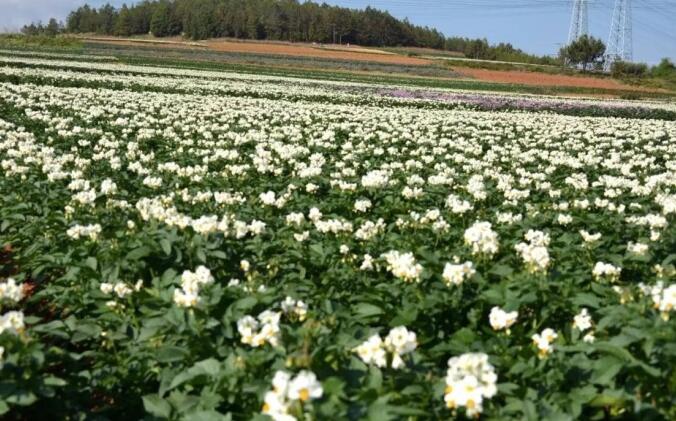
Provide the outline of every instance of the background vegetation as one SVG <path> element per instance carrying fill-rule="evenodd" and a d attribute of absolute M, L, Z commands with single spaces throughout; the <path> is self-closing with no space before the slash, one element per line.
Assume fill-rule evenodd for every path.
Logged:
<path fill-rule="evenodd" d="M 60 26 L 53 18 L 47 25 L 35 24 L 27 25 L 23 30 L 28 34 L 67 32 L 125 36 L 151 34 L 158 37 L 182 35 L 195 40 L 222 37 L 245 39 L 327 43 L 348 43 L 366 46 L 398 46 L 421 47 L 460 52 L 469 58 L 548 64 L 558 63 L 556 58 L 530 55 L 508 43 L 490 45 L 487 40 L 458 37 L 447 37 L 436 29 L 415 25 L 407 20 L 398 20 L 387 12 L 369 7 L 359 10 L 294 0 L 144 0 L 132 6 L 114 7 L 108 4 L 98 8 L 85 5 L 71 12 L 65 25 Z"/>

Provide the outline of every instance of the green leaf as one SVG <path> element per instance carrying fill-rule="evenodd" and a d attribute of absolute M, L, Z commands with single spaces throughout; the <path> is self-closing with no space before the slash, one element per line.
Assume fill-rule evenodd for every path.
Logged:
<path fill-rule="evenodd" d="M 8 412 L 10 408 L 4 400 L 0 400 L 0 415 L 2 415 Z"/>
<path fill-rule="evenodd" d="M 37 396 L 33 392 L 24 390 L 18 390 L 11 395 L 6 398 L 6 402 L 15 404 L 21 406 L 28 406 L 32 404 L 37 400 Z"/>
<path fill-rule="evenodd" d="M 359 303 L 352 307 L 353 312 L 356 318 L 362 319 L 366 319 L 380 315 L 384 313 L 382 309 L 375 305 L 367 303 Z"/>
<path fill-rule="evenodd" d="M 171 407 L 169 403 L 160 397 L 156 394 L 148 395 L 142 397 L 144 408 L 148 413 L 157 417 L 164 418 L 169 418 L 171 414 Z"/>
<path fill-rule="evenodd" d="M 496 264 L 490 269 L 489 273 L 492 274 L 499 276 L 505 277 L 510 275 L 514 272 L 512 268 L 508 266 L 500 264 Z"/>
<path fill-rule="evenodd" d="M 132 260 L 130 261 L 139 260 L 149 255 L 151 251 L 150 248 L 146 247 L 147 246 L 143 246 L 135 249 L 129 252 L 126 256 L 126 260 Z"/>
<path fill-rule="evenodd" d="M 160 243 L 160 246 L 165 254 L 165 255 L 169 256 L 171 253 L 171 243 L 166 239 L 161 239 L 159 243 Z"/>
<path fill-rule="evenodd" d="M 96 271 L 97 267 L 97 259 L 94 257 L 88 257 L 85 261 L 85 265 L 95 271 Z"/>
<path fill-rule="evenodd" d="M 185 415 L 184 419 L 192 421 L 230 421 L 232 418 L 230 414 L 225 415 L 213 410 L 191 412 Z"/>
<path fill-rule="evenodd" d="M 212 358 L 207 359 L 197 363 L 190 368 L 180 373 L 174 378 L 169 386 L 168 391 L 184 383 L 201 376 L 216 376 L 220 370 L 220 363 L 216 360 Z"/>
<path fill-rule="evenodd" d="M 621 369 L 625 365 L 623 361 L 612 356 L 607 356 L 597 360 L 594 364 L 594 371 L 591 378 L 592 383 L 603 385 L 611 384 L 611 382 Z"/>
<path fill-rule="evenodd" d="M 68 383 L 66 381 L 60 378 L 53 376 L 48 376 L 44 378 L 43 383 L 48 386 L 64 386 Z"/>
<path fill-rule="evenodd" d="M 166 363 L 169 362 L 181 361 L 185 359 L 189 354 L 187 350 L 183 348 L 175 346 L 165 346 L 157 350 L 156 358 L 158 362 Z"/>

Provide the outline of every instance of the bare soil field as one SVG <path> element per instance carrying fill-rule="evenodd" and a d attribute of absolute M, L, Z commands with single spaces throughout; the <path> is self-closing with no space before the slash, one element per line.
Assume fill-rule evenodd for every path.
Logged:
<path fill-rule="evenodd" d="M 559 86 L 621 90 L 654 91 L 650 89 L 628 85 L 609 78 L 601 78 L 589 76 L 578 76 L 562 75 L 533 72 L 505 70 L 494 70 L 471 68 L 459 66 L 453 66 L 453 70 L 466 77 L 488 82 L 507 83 L 534 86 Z"/>

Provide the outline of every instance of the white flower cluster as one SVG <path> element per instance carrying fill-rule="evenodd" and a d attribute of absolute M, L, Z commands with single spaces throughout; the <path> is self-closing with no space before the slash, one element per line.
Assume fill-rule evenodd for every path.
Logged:
<path fill-rule="evenodd" d="M 117 192 L 118 188 L 115 182 L 109 178 L 106 178 L 101 184 L 100 190 L 102 195 L 111 195 Z"/>
<path fill-rule="evenodd" d="M 452 213 L 457 214 L 463 214 L 473 209 L 473 207 L 471 203 L 458 197 L 458 196 L 454 194 L 450 194 L 447 198 L 445 202 L 446 207 L 450 209 Z"/>
<path fill-rule="evenodd" d="M 259 195 L 259 199 L 264 205 L 269 206 L 274 206 L 278 208 L 283 208 L 291 197 L 293 192 L 297 187 L 291 183 L 285 193 L 278 197 L 274 191 L 268 191 Z"/>
<path fill-rule="evenodd" d="M 363 187 L 368 188 L 378 188 L 387 186 L 389 183 L 389 175 L 387 171 L 379 170 L 373 170 L 368 173 L 361 178 L 361 183 Z"/>
<path fill-rule="evenodd" d="M 621 272 L 621 268 L 608 263 L 601 262 L 597 262 L 594 267 L 592 271 L 593 276 L 597 280 L 603 279 L 607 279 L 613 282 L 618 280 L 620 276 Z"/>
<path fill-rule="evenodd" d="M 484 400 L 492 398 L 497 392 L 497 375 L 493 367 L 488 361 L 488 355 L 481 353 L 467 353 L 449 359 L 444 400 L 448 409 L 464 408 L 467 416 L 474 417 L 482 413 Z"/>
<path fill-rule="evenodd" d="M 584 230 L 580 230 L 579 232 L 583 239 L 585 243 L 591 244 L 596 242 L 600 240 L 602 236 L 600 233 L 592 234 Z"/>
<path fill-rule="evenodd" d="M 373 270 L 374 268 L 374 259 L 371 255 L 367 254 L 366 253 L 363 257 L 363 259 L 359 269 L 363 271 Z"/>
<path fill-rule="evenodd" d="M 293 379 L 290 374 L 281 370 L 276 372 L 273 378 L 272 383 L 273 388 L 265 394 L 262 412 L 276 421 L 296 421 L 298 418 L 292 414 L 294 403 L 299 402 L 302 404 L 311 400 L 321 398 L 323 394 L 323 389 L 321 384 L 317 379 L 314 373 L 306 370 L 299 372 Z M 294 414 L 301 416 L 303 414 Z"/>
<path fill-rule="evenodd" d="M 17 302 L 21 301 L 24 297 L 24 289 L 22 284 L 17 284 L 13 278 L 9 278 L 4 282 L 0 283 L 0 300 L 8 300 L 12 301 Z"/>
<path fill-rule="evenodd" d="M 497 222 L 501 224 L 511 225 L 515 223 L 520 222 L 523 218 L 523 214 L 515 214 L 511 212 L 497 212 L 496 215 Z"/>
<path fill-rule="evenodd" d="M 107 295 L 114 293 L 119 299 L 123 299 L 134 292 L 134 291 L 138 292 L 142 288 L 143 284 L 143 280 L 138 280 L 136 284 L 132 288 L 127 284 L 123 282 L 109 283 L 105 282 L 100 284 L 100 291 Z M 120 304 L 116 301 L 112 300 L 105 303 L 109 307 L 116 307 Z"/>
<path fill-rule="evenodd" d="M 536 334 L 532 335 L 533 344 L 534 343 L 538 349 L 540 358 L 544 358 L 549 354 L 553 352 L 554 348 L 552 344 L 556 339 L 558 335 L 553 329 L 549 328 L 545 328 L 540 334 Z"/>
<path fill-rule="evenodd" d="M 627 246 L 627 251 L 632 254 L 639 256 L 643 256 L 648 252 L 649 248 L 650 247 L 646 244 L 638 242 L 639 243 L 629 242 Z"/>
<path fill-rule="evenodd" d="M 398 369 L 404 367 L 405 363 L 402 356 L 412 352 L 417 348 L 417 342 L 416 333 L 407 330 L 406 327 L 401 326 L 391 329 L 384 341 L 378 334 L 373 335 L 357 347 L 354 350 L 366 364 L 374 364 L 379 367 L 386 367 L 388 363 L 388 352 L 391 356 L 391 368 Z"/>
<path fill-rule="evenodd" d="M 381 256 L 387 262 L 387 270 L 391 272 L 396 277 L 408 282 L 420 282 L 420 277 L 423 269 L 421 265 L 417 263 L 413 253 L 403 253 L 393 250 L 386 253 Z"/>
<path fill-rule="evenodd" d="M 174 290 L 174 302 L 181 307 L 195 307 L 200 301 L 199 292 L 203 286 L 213 283 L 214 279 L 211 274 L 210 270 L 203 266 L 200 266 L 193 272 L 186 270 L 181 276 L 181 289 Z"/>
<path fill-rule="evenodd" d="M 516 251 L 520 254 L 529 273 L 546 272 L 546 271 L 550 263 L 550 258 L 547 247 L 550 241 L 549 235 L 541 231 L 530 230 L 525 234 L 525 238 L 529 243 L 518 243 L 515 247 Z"/>
<path fill-rule="evenodd" d="M 508 335 L 510 332 L 509 328 L 515 323 L 518 317 L 518 312 L 516 311 L 507 312 L 503 310 L 499 307 L 496 306 L 491 309 L 489 316 L 489 320 L 491 327 L 495 330 L 505 330 Z"/>
<path fill-rule="evenodd" d="M 672 284 L 665 288 L 663 281 L 658 281 L 654 286 L 650 287 L 640 285 L 641 289 L 643 293 L 651 296 L 654 308 L 660 311 L 663 320 L 668 321 L 670 317 L 670 312 L 676 310 L 676 284 Z"/>
<path fill-rule="evenodd" d="M 465 231 L 464 236 L 465 244 L 471 246 L 473 255 L 483 254 L 482 255 L 492 256 L 498 252 L 499 247 L 498 240 L 498 236 L 496 232 L 492 230 L 492 225 L 488 222 L 477 221 L 469 228 Z"/>
<path fill-rule="evenodd" d="M 446 263 L 443 272 L 442 277 L 447 286 L 456 285 L 460 285 L 467 279 L 471 278 L 476 272 L 472 262 L 468 261 L 461 264 L 456 264 Z"/>
<path fill-rule="evenodd" d="M 0 335 L 6 332 L 14 334 L 22 333 L 25 327 L 24 320 L 24 316 L 23 312 L 19 311 L 9 311 L 0 317 Z"/>
<path fill-rule="evenodd" d="M 91 224 L 89 225 L 77 225 L 73 226 L 66 231 L 67 235 L 74 239 L 79 239 L 87 236 L 91 240 L 96 241 L 102 230 L 101 224 Z"/>
<path fill-rule="evenodd" d="M 591 316 L 586 308 L 583 308 L 574 318 L 573 323 L 573 327 L 581 332 L 583 332 L 591 328 L 593 321 Z M 592 343 L 596 340 L 593 332 L 589 332 L 583 337 L 583 341 L 588 343 Z"/>
<path fill-rule="evenodd" d="M 249 315 L 244 316 L 238 320 L 237 325 L 238 331 L 241 336 L 241 342 L 249 345 L 253 347 L 259 347 L 265 344 L 266 342 L 275 347 L 280 344 L 281 332 L 279 322 L 282 313 L 266 310 L 258 315 L 257 319 Z"/>
<path fill-rule="evenodd" d="M 372 202 L 370 200 L 366 199 L 355 200 L 354 209 L 355 211 L 363 213 L 368 211 L 372 206 Z"/>
<path fill-rule="evenodd" d="M 289 296 L 287 296 L 283 302 L 282 300 L 281 307 L 283 312 L 288 315 L 293 315 L 301 322 L 305 320 L 307 316 L 308 307 L 306 303 L 300 300 L 296 300 Z"/>
<path fill-rule="evenodd" d="M 360 227 L 354 234 L 354 237 L 359 240 L 366 241 L 371 239 L 385 230 L 385 224 L 383 219 L 379 218 L 377 222 L 365 221 Z"/>
<path fill-rule="evenodd" d="M 116 282 L 115 284 L 109 283 L 101 283 L 100 288 L 101 292 L 105 294 L 110 294 L 114 292 L 118 297 L 122 299 L 131 294 L 134 290 L 138 290 L 142 284 L 142 281 L 138 281 L 140 282 L 135 285 L 134 289 L 130 288 L 126 283 L 120 282 Z"/>

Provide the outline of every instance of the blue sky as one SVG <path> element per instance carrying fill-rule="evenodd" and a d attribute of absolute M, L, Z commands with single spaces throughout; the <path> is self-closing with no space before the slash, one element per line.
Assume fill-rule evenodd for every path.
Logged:
<path fill-rule="evenodd" d="M 389 10 L 393 15 L 401 18 L 408 17 L 411 22 L 435 27 L 447 35 L 487 38 L 491 43 L 508 42 L 531 53 L 544 54 L 554 54 L 567 37 L 571 10 L 571 1 L 562 0 L 325 0 L 330 4 L 360 8 L 368 6 Z M 662 57 L 669 57 L 676 61 L 676 0 L 633 0 L 634 59 L 654 64 Z M 0 0 L 0 30 L 17 28 L 30 21 L 47 20 L 53 16 L 64 20 L 69 11 L 86 2 L 82 0 Z M 613 0 L 590 0 L 589 19 L 590 33 L 604 40 L 608 37 Z M 103 5 L 107 0 L 89 0 L 89 5 Z M 124 0 L 108 0 L 112 5 L 121 5 Z M 126 0 L 128 4 L 134 1 Z"/>

